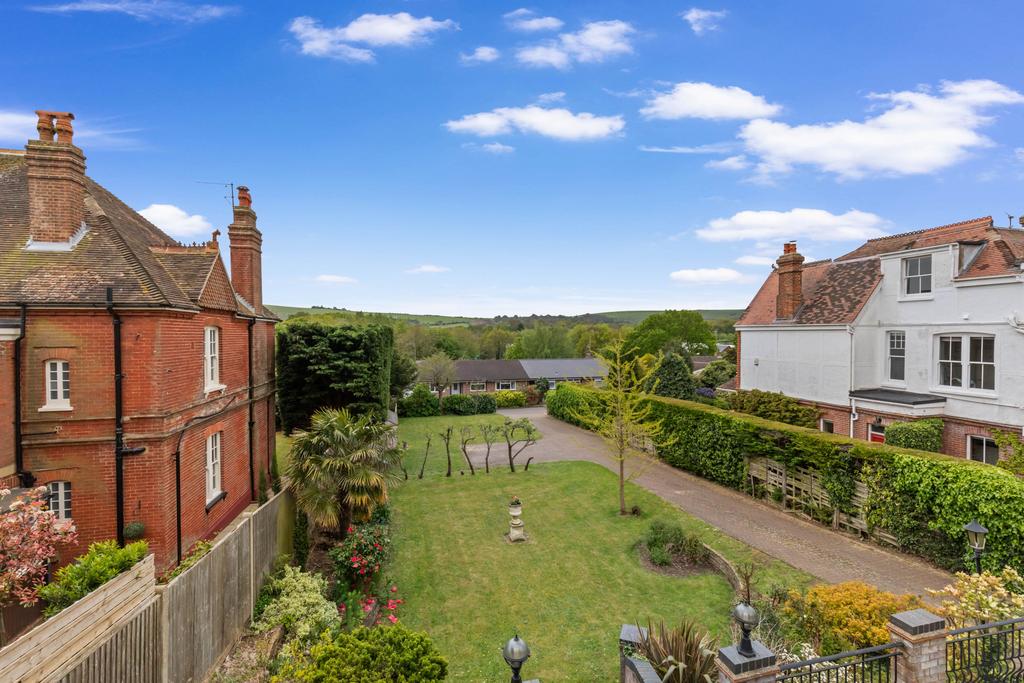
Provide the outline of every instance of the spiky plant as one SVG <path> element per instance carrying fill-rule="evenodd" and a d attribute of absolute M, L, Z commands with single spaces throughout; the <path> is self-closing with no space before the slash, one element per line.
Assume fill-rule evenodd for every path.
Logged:
<path fill-rule="evenodd" d="M 668 628 L 663 621 L 656 626 L 650 620 L 646 632 L 640 629 L 641 637 L 638 649 L 639 654 L 648 660 L 662 678 L 663 683 L 710 683 L 715 677 L 716 668 L 715 661 L 717 644 L 711 636 L 700 629 L 694 622 L 683 620 L 676 628 Z"/>

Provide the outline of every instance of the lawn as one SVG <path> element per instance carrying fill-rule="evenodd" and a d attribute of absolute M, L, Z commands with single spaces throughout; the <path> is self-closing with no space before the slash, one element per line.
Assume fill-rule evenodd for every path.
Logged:
<path fill-rule="evenodd" d="M 459 469 L 469 472 L 460 448 L 460 433 L 462 428 L 468 427 L 473 429 L 478 437 L 472 442 L 474 445 L 482 443 L 477 428 L 484 424 L 502 425 L 505 416 L 494 414 L 469 416 L 447 416 L 419 418 L 404 418 L 399 421 L 398 439 L 410 444 L 404 460 L 410 479 L 416 479 L 423 461 L 427 436 L 431 436 L 431 445 L 425 469 L 425 477 L 444 475 L 447 468 L 447 459 L 444 443 L 440 435 L 449 425 L 453 426 L 453 436 L 451 442 L 451 451 L 454 477 L 459 477 Z M 493 445 L 491 462 L 492 466 L 507 463 L 505 443 L 503 439 Z M 524 461 L 529 453 L 528 449 L 518 461 Z"/>
<path fill-rule="evenodd" d="M 395 553 L 389 572 L 406 601 L 401 616 L 406 625 L 427 631 L 450 662 L 450 681 L 504 680 L 509 673 L 498 652 L 502 644 L 517 631 L 530 645 L 534 654 L 523 673 L 549 681 L 609 681 L 618 679 L 617 635 L 622 624 L 653 619 L 693 619 L 718 636 L 726 636 L 733 596 L 727 581 L 712 572 L 681 578 L 655 574 L 640 565 L 634 546 L 654 517 L 673 519 L 703 534 L 704 540 L 735 560 L 748 559 L 753 552 L 645 491 L 630 484 L 629 498 L 643 509 L 644 517 L 620 517 L 617 513 L 615 476 L 597 464 L 581 462 L 535 464 L 527 473 L 497 469 L 489 475 L 442 477 L 435 475 L 407 482 L 392 494 Z M 509 545 L 503 538 L 509 520 L 506 505 L 513 493 L 523 498 L 528 544 Z M 811 577 L 763 556 L 762 582 L 804 585 Z M 412 440 L 403 423 L 399 436 Z"/>

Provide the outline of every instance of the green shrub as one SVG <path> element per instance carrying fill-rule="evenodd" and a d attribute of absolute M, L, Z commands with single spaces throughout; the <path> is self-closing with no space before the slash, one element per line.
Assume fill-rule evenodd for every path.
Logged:
<path fill-rule="evenodd" d="M 452 394 L 444 397 L 441 401 L 441 409 L 443 414 L 450 415 L 473 415 L 475 412 L 476 404 L 474 400 L 471 396 L 462 394 Z"/>
<path fill-rule="evenodd" d="M 474 404 L 474 414 L 492 414 L 496 412 L 497 408 L 497 401 L 493 395 L 480 393 L 482 394 L 471 394 Z"/>
<path fill-rule="evenodd" d="M 352 527 L 343 542 L 329 553 L 335 565 L 335 575 L 339 580 L 343 579 L 348 587 L 354 588 L 359 587 L 369 593 L 381 573 L 390 551 L 391 541 L 387 526 L 376 524 L 359 524 Z"/>
<path fill-rule="evenodd" d="M 653 391 L 656 395 L 674 398 L 691 400 L 695 397 L 697 384 L 686 358 L 678 354 L 670 353 L 665 356 L 652 376 L 651 381 Z"/>
<path fill-rule="evenodd" d="M 525 407 L 527 403 L 526 395 L 523 392 L 514 390 L 502 390 L 495 393 L 494 395 L 498 408 L 510 408 Z"/>
<path fill-rule="evenodd" d="M 736 375 L 737 369 L 736 365 L 724 360 L 715 360 L 705 366 L 698 376 L 700 386 L 714 389 L 723 384 Z"/>
<path fill-rule="evenodd" d="M 963 568 L 970 555 L 961 526 L 974 517 L 990 530 L 983 563 L 994 571 L 1007 564 L 1024 571 L 1024 481 L 999 468 L 938 454 L 861 441 L 685 401 L 653 397 L 653 418 L 662 420 L 667 434 L 678 437 L 672 444 L 658 447 L 658 456 L 671 465 L 738 490 L 748 489 L 748 457 L 768 457 L 791 467 L 806 467 L 819 471 L 832 508 L 850 512 L 855 482 L 862 479 L 869 490 L 864 514 L 870 527 L 885 530 L 897 537 L 900 546 L 945 567 Z M 600 390 L 565 383 L 549 393 L 548 413 L 572 423 L 572 408 L 584 401 L 601 401 Z"/>
<path fill-rule="evenodd" d="M 390 523 L 391 517 L 391 507 L 389 503 L 382 503 L 375 506 L 370 516 L 369 523 L 377 525 L 386 525 Z"/>
<path fill-rule="evenodd" d="M 167 583 L 193 566 L 212 549 L 212 544 L 208 541 L 198 541 L 186 551 L 184 556 L 177 566 L 166 572 L 159 577 L 159 583 Z"/>
<path fill-rule="evenodd" d="M 417 384 L 410 395 L 399 402 L 399 416 L 404 417 L 427 417 L 440 415 L 441 411 L 439 399 L 425 384 Z"/>
<path fill-rule="evenodd" d="M 766 419 L 809 428 L 816 428 L 819 412 L 816 408 L 803 405 L 793 398 L 777 392 L 768 392 L 757 390 L 741 390 L 727 395 L 726 400 L 729 408 L 736 411 L 761 417 Z"/>
<path fill-rule="evenodd" d="M 120 574 L 128 570 L 144 558 L 148 552 L 148 545 L 146 541 L 139 541 L 120 548 L 114 540 L 91 543 L 87 552 L 77 558 L 74 562 L 59 569 L 53 581 L 39 589 L 38 593 L 47 603 L 43 613 L 48 618 L 53 616 Z"/>
<path fill-rule="evenodd" d="M 300 321 L 277 327 L 277 364 L 278 410 L 285 433 L 308 426 L 312 413 L 321 408 L 346 408 L 357 413 L 371 412 L 384 419 L 389 404 L 392 363 L 394 355 L 394 334 L 391 328 L 382 324 L 361 325 L 329 325 L 313 321 Z"/>
<path fill-rule="evenodd" d="M 319 574 L 307 573 L 296 567 L 284 566 L 281 575 L 268 581 L 266 589 L 267 600 L 259 617 L 252 625 L 253 630 L 258 633 L 267 631 L 282 625 L 287 636 L 301 641 L 310 641 L 326 629 L 334 628 L 340 625 L 340 619 L 336 605 L 326 598 L 327 583 Z"/>
<path fill-rule="evenodd" d="M 294 565 L 300 567 L 305 566 L 308 555 L 310 544 L 308 516 L 296 505 L 295 520 L 295 525 L 293 533 L 293 544 L 292 552 Z"/>
<path fill-rule="evenodd" d="M 693 564 L 706 564 L 710 558 L 710 554 L 698 535 L 686 531 L 677 523 L 669 523 L 659 519 L 652 521 L 645 538 L 645 542 L 651 555 L 652 563 L 663 565 L 670 564 L 672 556 L 680 556 Z M 661 563 L 655 559 L 656 553 L 659 558 L 664 557 L 668 559 Z"/>
<path fill-rule="evenodd" d="M 532 406 L 539 405 L 543 399 L 543 396 L 541 392 L 533 386 L 528 386 L 523 392 L 527 405 Z"/>
<path fill-rule="evenodd" d="M 648 550 L 651 562 L 658 566 L 669 566 L 672 562 L 672 558 L 671 554 L 667 548 L 663 546 L 649 546 Z"/>
<path fill-rule="evenodd" d="M 941 419 L 935 418 L 930 418 L 908 422 L 897 422 L 886 426 L 885 433 L 886 441 L 889 445 L 939 453 L 942 449 L 944 425 Z"/>
<path fill-rule="evenodd" d="M 276 682 L 317 683 L 333 683 L 340 680 L 349 683 L 432 683 L 442 681 L 447 677 L 448 664 L 425 633 L 412 631 L 399 624 L 387 627 L 370 628 L 360 627 L 351 632 L 324 632 L 316 643 L 306 653 L 296 644 L 289 645 L 284 666 L 272 680 Z"/>
<path fill-rule="evenodd" d="M 557 385 L 553 391 L 549 391 L 546 396 L 547 413 L 551 416 L 577 426 L 584 426 L 576 416 L 589 413 L 601 403 L 602 395 L 599 391 L 590 389 L 568 382 L 562 382 Z"/>

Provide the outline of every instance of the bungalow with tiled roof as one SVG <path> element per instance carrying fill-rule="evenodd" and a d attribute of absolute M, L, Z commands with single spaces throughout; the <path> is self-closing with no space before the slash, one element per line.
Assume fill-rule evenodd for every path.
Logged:
<path fill-rule="evenodd" d="M 781 392 L 820 407 L 820 429 L 883 442 L 887 424 L 930 416 L 941 417 L 945 423 L 944 452 L 992 464 L 1001 456 L 991 436 L 995 430 L 1022 431 L 1024 415 L 1024 230 L 994 227 L 991 216 L 873 240 L 836 259 L 805 263 L 794 242 L 787 243 L 778 263 L 737 323 L 738 388 Z"/>
<path fill-rule="evenodd" d="M 72 114 L 40 111 L 37 140 L 29 140 L 25 150 L 0 150 L 0 488 L 48 487 L 52 511 L 75 522 L 80 542 L 61 559 L 65 560 L 100 539 L 125 540 L 128 526 L 148 541 L 160 570 L 178 561 L 194 542 L 212 537 L 258 497 L 258 485 L 274 454 L 274 314 L 262 304 L 261 236 L 248 189 L 240 186 L 229 232 L 231 277 L 222 259 L 217 230 L 206 243 L 186 246 L 172 239 L 85 174 L 85 155 L 73 142 Z"/>

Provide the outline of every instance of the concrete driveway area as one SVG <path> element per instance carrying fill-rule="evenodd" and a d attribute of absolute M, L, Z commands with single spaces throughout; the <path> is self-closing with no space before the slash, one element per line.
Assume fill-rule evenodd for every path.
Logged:
<path fill-rule="evenodd" d="M 952 581 L 952 576 L 910 556 L 886 550 L 803 520 L 737 492 L 699 478 L 655 460 L 643 465 L 643 471 L 634 481 L 662 498 L 746 544 L 831 583 L 853 580 L 861 580 L 893 592 L 925 595 L 925 589 L 939 589 Z M 535 462 L 577 460 L 592 461 L 613 470 L 618 465 L 608 458 L 605 443 L 597 435 L 547 416 L 545 407 L 501 410 L 501 414 L 515 418 L 528 417 L 544 437 L 516 460 L 519 465 L 532 456 Z M 507 463 L 503 447 L 492 449 L 491 466 Z M 472 453 L 474 463 L 484 461 L 478 446 Z"/>

